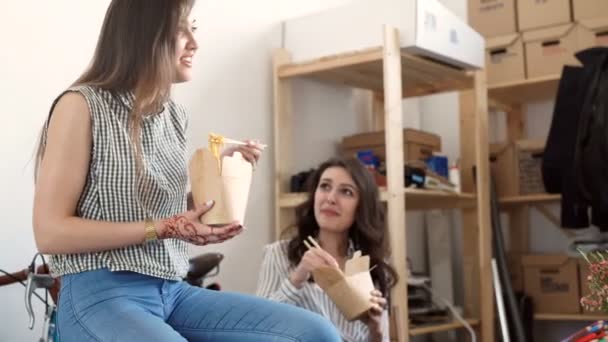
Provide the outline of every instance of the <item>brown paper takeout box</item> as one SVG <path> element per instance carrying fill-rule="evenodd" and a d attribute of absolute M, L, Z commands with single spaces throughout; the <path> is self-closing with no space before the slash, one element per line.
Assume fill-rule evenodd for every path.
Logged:
<path fill-rule="evenodd" d="M 313 276 L 315 281 L 328 295 L 348 321 L 352 321 L 358 319 L 365 314 L 368 310 L 372 308 L 371 293 L 374 289 L 374 287 L 369 268 L 370 261 L 369 256 L 361 256 L 361 251 L 357 251 L 346 263 L 344 273 L 339 269 L 328 267 L 318 269 L 313 272 Z"/>
<path fill-rule="evenodd" d="M 252 165 L 238 151 L 231 156 L 221 157 L 221 164 L 207 147 L 196 150 L 189 164 L 193 199 L 195 203 L 205 203 L 209 200 L 215 201 L 214 207 L 201 217 L 201 222 L 208 225 L 223 225 L 237 221 L 243 225 L 252 177 Z"/>

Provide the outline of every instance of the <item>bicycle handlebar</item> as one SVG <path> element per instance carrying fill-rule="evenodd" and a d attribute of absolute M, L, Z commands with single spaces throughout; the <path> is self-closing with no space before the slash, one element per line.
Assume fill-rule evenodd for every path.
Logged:
<path fill-rule="evenodd" d="M 10 276 L 8 275 L 0 275 L 0 286 L 4 286 L 16 283 L 20 281 L 24 282 L 27 278 L 27 273 L 28 275 L 29 271 L 27 268 L 18 272 L 10 274 Z"/>

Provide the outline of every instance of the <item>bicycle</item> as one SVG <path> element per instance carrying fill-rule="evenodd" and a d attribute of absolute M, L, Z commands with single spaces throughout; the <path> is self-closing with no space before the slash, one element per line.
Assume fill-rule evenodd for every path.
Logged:
<path fill-rule="evenodd" d="M 35 296 L 45 304 L 45 311 L 42 332 L 39 342 L 60 342 L 57 336 L 56 324 L 57 306 L 59 296 L 60 282 L 60 278 L 53 278 L 50 273 L 47 263 L 42 254 L 37 253 L 28 267 L 20 271 L 11 273 L 5 271 L 0 268 L 0 273 L 5 274 L 0 276 L 0 287 L 18 283 L 26 287 L 24 300 L 29 319 L 28 329 L 33 330 L 35 323 L 35 315 L 32 306 L 32 296 Z M 220 264 L 224 257 L 222 253 L 205 253 L 196 257 L 189 259 L 189 270 L 183 280 L 193 286 L 202 287 L 213 290 L 221 291 L 221 286 L 217 282 L 206 285 L 204 284 L 206 279 L 217 276 L 220 271 Z M 44 298 L 35 292 L 39 289 L 44 290 Z M 42 265 L 36 266 L 36 261 L 39 256 L 42 260 Z M 52 302 L 48 300 L 49 294 Z"/>

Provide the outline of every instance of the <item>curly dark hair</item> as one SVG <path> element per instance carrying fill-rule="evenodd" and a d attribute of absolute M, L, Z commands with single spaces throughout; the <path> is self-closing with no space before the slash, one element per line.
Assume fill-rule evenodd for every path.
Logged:
<path fill-rule="evenodd" d="M 361 251 L 363 255 L 369 255 L 371 265 L 377 265 L 371 272 L 372 279 L 384 296 L 388 296 L 390 290 L 397 281 L 398 277 L 393 267 L 387 261 L 390 254 L 390 248 L 388 242 L 388 234 L 385 219 L 384 207 L 379 198 L 379 190 L 372 175 L 359 160 L 346 158 L 332 158 L 321 164 L 310 177 L 307 181 L 308 197 L 306 201 L 296 208 L 296 220 L 294 228 L 295 234 L 288 243 L 288 257 L 292 267 L 297 267 L 307 249 L 303 242 L 308 236 L 317 237 L 320 229 L 314 214 L 314 195 L 322 175 L 326 169 L 333 167 L 340 167 L 348 172 L 359 190 L 360 195 L 353 224 L 349 230 L 349 237 L 353 244 L 355 249 Z"/>

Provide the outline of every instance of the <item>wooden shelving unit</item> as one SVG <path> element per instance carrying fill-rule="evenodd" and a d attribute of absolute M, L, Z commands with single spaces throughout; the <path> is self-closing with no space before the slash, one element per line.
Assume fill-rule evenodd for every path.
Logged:
<path fill-rule="evenodd" d="M 559 202 L 561 198 L 561 195 L 551 194 L 535 194 L 531 195 L 525 195 L 517 196 L 503 197 L 499 199 L 499 204 L 504 207 L 511 207 L 521 205 L 547 204 Z"/>
<path fill-rule="evenodd" d="M 291 150 L 293 126 L 290 85 L 291 80 L 302 77 L 312 78 L 346 86 L 371 90 L 383 100 L 384 110 L 374 114 L 373 122 L 381 123 L 385 133 L 387 173 L 387 186 L 382 191 L 381 197 L 387 207 L 387 222 L 389 230 L 393 264 L 399 274 L 400 280 L 392 292 L 393 307 L 391 311 L 398 341 L 409 341 L 410 336 L 461 328 L 460 322 L 410 329 L 408 317 L 406 248 L 407 244 L 406 210 L 461 208 L 474 220 L 463 232 L 466 245 L 467 294 L 464 302 L 477 304 L 464 312 L 467 317 L 482 317 L 470 321 L 479 329 L 481 341 L 494 341 L 494 311 L 491 269 L 491 239 L 489 197 L 489 173 L 487 123 L 488 108 L 485 71 L 466 72 L 402 52 L 398 43 L 399 31 L 391 27 L 384 27 L 384 46 L 362 51 L 356 51 L 302 63 L 291 63 L 289 51 L 280 48 L 274 55 L 274 135 L 276 179 L 275 190 L 275 217 L 276 237 L 280 238 L 281 230 L 293 223 L 293 208 L 303 201 L 306 195 L 288 193 L 289 178 L 293 174 Z M 477 180 L 474 186 L 472 174 L 462 175 L 471 180 L 463 182 L 464 194 L 452 194 L 404 188 L 403 166 L 404 162 L 403 143 L 402 98 L 434 94 L 449 91 L 467 92 L 468 109 L 466 113 L 461 113 L 461 130 L 465 130 L 461 160 L 464 165 L 477 165 Z"/>
<path fill-rule="evenodd" d="M 514 141 L 525 137 L 526 121 L 522 111 L 522 105 L 528 102 L 548 100 L 556 97 L 560 79 L 560 75 L 550 75 L 550 76 L 489 86 L 488 90 L 490 101 L 494 109 L 503 110 L 507 116 L 507 140 Z M 553 216 L 548 210 L 544 209 L 543 205 L 550 204 L 557 204 L 561 199 L 560 194 L 534 194 L 500 198 L 499 204 L 510 216 L 508 230 L 511 236 L 511 256 L 515 258 L 527 253 L 529 249 L 529 213 L 532 208 L 536 208 L 559 229 L 561 224 L 558 217 Z M 536 313 L 534 319 L 540 321 L 593 321 L 603 319 L 608 319 L 608 315 L 578 314 L 554 314 Z M 561 231 L 567 235 L 572 234 L 566 230 Z"/>
<path fill-rule="evenodd" d="M 405 206 L 406 210 L 450 209 L 463 208 L 472 208 L 476 206 L 476 198 L 475 194 L 459 193 L 453 194 L 442 191 L 411 189 L 407 188 L 403 190 L 407 199 Z M 290 193 L 281 195 L 279 202 L 280 208 L 294 208 L 304 202 L 307 198 L 307 193 Z M 380 199 L 383 203 L 388 201 L 388 193 L 385 187 L 380 193 Z"/>
<path fill-rule="evenodd" d="M 488 95 L 491 101 L 500 108 L 507 108 L 511 105 L 516 105 L 524 103 L 547 99 L 555 96 L 561 75 L 551 75 L 537 78 L 514 82 L 505 83 L 488 86 Z"/>

